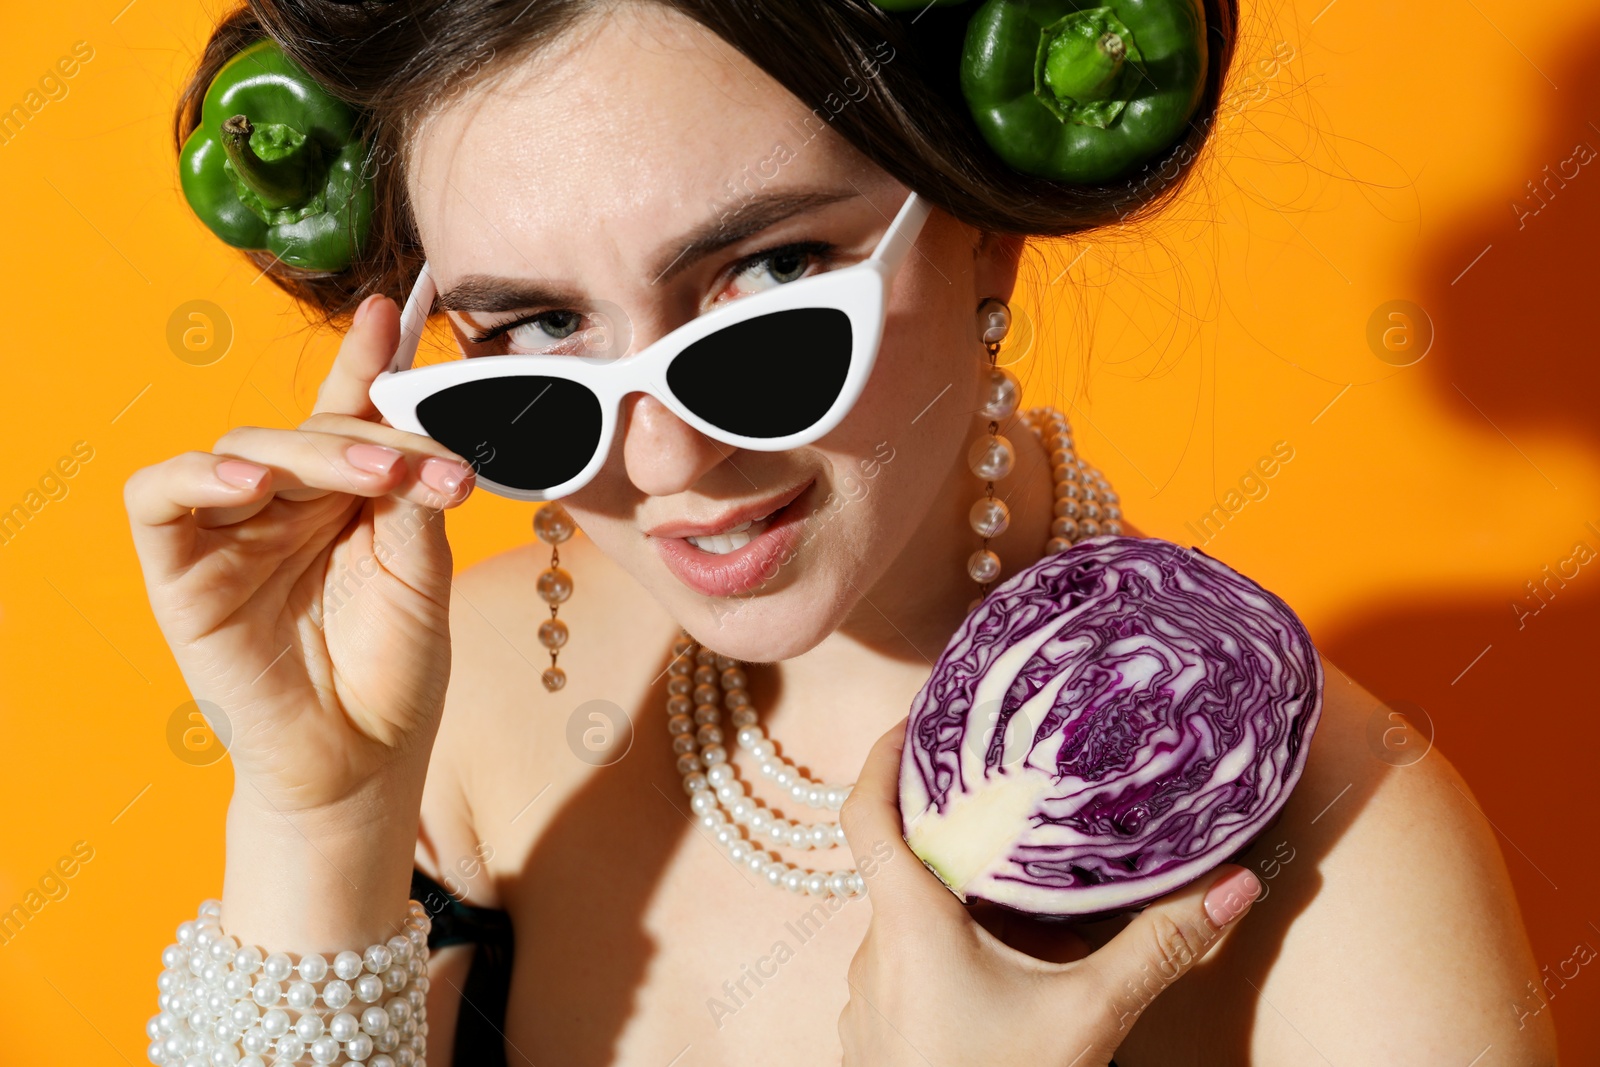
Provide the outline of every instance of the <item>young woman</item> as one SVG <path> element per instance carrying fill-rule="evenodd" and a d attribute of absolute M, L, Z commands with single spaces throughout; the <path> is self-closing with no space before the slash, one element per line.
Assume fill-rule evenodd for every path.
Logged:
<path fill-rule="evenodd" d="M 235 772 L 222 896 L 168 953 L 151 1057 L 170 1064 L 355 1057 L 376 1063 L 600 1065 L 1037 1064 L 1554 1064 L 1550 1019 L 1512 1009 L 1536 971 L 1493 833 L 1442 756 L 1394 769 L 1365 740 L 1377 701 L 1330 665 L 1323 718 L 1303 777 L 1277 825 L 1242 858 L 1135 916 L 1067 928 L 961 906 L 905 848 L 893 804 L 904 711 L 990 573 L 986 545 L 1010 574 L 1081 535 L 1134 531 L 1096 471 L 1078 464 L 1060 413 L 1017 413 L 990 368 L 1027 236 L 1085 231 L 1149 207 L 1180 182 L 1211 127 L 1235 29 L 1228 5 L 1206 7 L 1211 72 L 1188 134 L 1132 179 L 1094 187 L 1030 178 L 1001 162 L 973 132 L 953 83 L 960 24 L 948 11 L 888 13 L 858 0 L 813 4 L 718 0 L 371 3 L 258 0 L 218 28 L 180 113 L 179 138 L 193 129 L 209 78 L 246 44 L 269 35 L 332 91 L 371 115 L 376 206 L 369 243 L 347 270 L 317 274 L 272 265 L 274 281 L 349 331 L 308 421 L 293 430 L 249 427 L 134 474 L 126 498 L 153 608 L 194 693 L 227 717 Z M 473 492 L 481 461 L 389 424 L 368 393 L 401 346 L 400 305 L 425 260 L 455 340 L 468 358 L 549 352 L 592 361 L 642 348 L 710 311 L 869 259 L 916 193 L 933 207 L 892 275 L 876 365 L 842 421 L 816 440 L 782 451 L 733 447 L 641 387 L 621 398 L 615 433 L 589 479 L 539 519 L 543 538 L 453 576 L 443 514 Z M 743 351 L 722 384 L 749 427 L 784 417 L 824 369 L 804 336 Z M 1009 507 L 1009 524 L 985 542 L 968 517 L 990 481 Z M 1010 474 L 983 462 L 995 414 L 1016 455 Z M 765 808 L 716 794 L 731 761 Z M 422 975 L 419 929 L 408 896 L 432 914 L 432 951 Z M 723 813 L 731 804 L 763 833 L 749 841 Z M 349 968 L 335 952 L 376 946 Z"/>

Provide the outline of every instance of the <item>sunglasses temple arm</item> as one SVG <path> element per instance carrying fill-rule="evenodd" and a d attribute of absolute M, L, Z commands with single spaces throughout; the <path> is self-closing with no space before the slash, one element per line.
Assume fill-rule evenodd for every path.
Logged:
<path fill-rule="evenodd" d="M 882 262 L 891 276 L 895 272 L 909 253 L 931 210 L 931 205 L 912 191 L 897 213 L 889 228 L 870 257 Z"/>
<path fill-rule="evenodd" d="M 400 324 L 400 340 L 394 356 L 388 368 L 391 373 L 409 369 L 414 361 L 418 346 L 437 292 L 428 264 L 424 262 L 411 292 L 401 313 Z"/>

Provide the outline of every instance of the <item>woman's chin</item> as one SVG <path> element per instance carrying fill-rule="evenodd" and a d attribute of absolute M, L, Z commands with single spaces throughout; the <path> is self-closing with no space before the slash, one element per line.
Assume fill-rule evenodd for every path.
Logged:
<path fill-rule="evenodd" d="M 839 626 L 843 616 L 832 609 L 840 600 L 834 591 L 806 588 L 813 583 L 800 581 L 776 593 L 760 593 L 747 597 L 706 598 L 688 594 L 673 613 L 696 641 L 722 654 L 743 662 L 769 663 L 797 657 L 817 646 Z"/>
<path fill-rule="evenodd" d="M 813 649 L 843 625 L 855 600 L 851 584 L 861 584 L 853 568 L 841 573 L 837 566 L 841 561 L 822 537 L 801 546 L 771 578 L 754 583 L 748 591 L 719 596 L 693 586 L 694 573 L 685 581 L 655 547 L 628 556 L 628 571 L 697 643 L 741 662 L 768 663 L 795 658 Z"/>

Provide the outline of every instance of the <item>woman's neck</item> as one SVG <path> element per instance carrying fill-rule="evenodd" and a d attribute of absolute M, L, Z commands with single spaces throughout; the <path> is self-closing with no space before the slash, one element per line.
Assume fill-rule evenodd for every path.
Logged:
<path fill-rule="evenodd" d="M 986 433 L 986 424 L 971 435 L 960 451 L 963 461 L 953 469 L 906 548 L 861 599 L 834 637 L 847 636 L 886 655 L 932 666 L 982 590 L 967 573 L 968 559 L 983 543 L 970 524 L 969 511 L 983 493 L 984 483 L 966 467 L 967 445 Z M 1012 474 L 995 483 L 995 495 L 1011 510 L 1007 530 L 988 544 L 1003 562 L 1002 581 L 1041 557 L 1053 517 L 1053 486 L 1047 452 L 1019 415 L 1003 432 L 1017 452 Z M 826 640 L 813 652 L 827 648 Z"/>
<path fill-rule="evenodd" d="M 842 626 L 810 651 L 777 665 L 766 722 L 779 737 L 815 763 L 815 774 L 851 781 L 872 741 L 909 711 L 910 703 L 981 589 L 967 574 L 967 560 L 982 542 L 968 520 L 969 510 L 983 492 L 983 483 L 962 464 L 954 468 L 906 548 L 861 598 Z M 1003 562 L 1002 580 L 1041 558 L 1053 516 L 1053 487 L 1048 454 L 1019 417 L 1006 432 L 1017 452 L 1013 473 L 996 485 L 996 496 L 1006 501 L 1012 516 L 1007 530 L 989 544 Z"/>

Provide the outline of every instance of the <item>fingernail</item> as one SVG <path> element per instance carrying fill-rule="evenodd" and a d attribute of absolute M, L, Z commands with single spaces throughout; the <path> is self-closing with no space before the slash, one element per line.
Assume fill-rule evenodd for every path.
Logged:
<path fill-rule="evenodd" d="M 1261 893 L 1261 883 L 1249 869 L 1240 869 L 1220 881 L 1209 890 L 1204 899 L 1204 908 L 1212 924 L 1219 930 L 1238 918 Z"/>
<path fill-rule="evenodd" d="M 468 473 L 461 463 L 432 456 L 422 464 L 420 474 L 421 480 L 431 488 L 448 496 L 454 495 L 463 483 Z"/>
<path fill-rule="evenodd" d="M 369 313 L 375 301 L 381 297 L 381 294 L 372 294 L 363 300 L 358 306 L 354 314 L 353 321 L 353 326 L 360 326 Z"/>
<path fill-rule="evenodd" d="M 267 468 L 248 462 L 229 459 L 219 462 L 215 468 L 215 474 L 222 482 L 237 488 L 255 488 L 268 473 Z"/>
<path fill-rule="evenodd" d="M 400 451 L 384 446 L 367 443 L 357 443 L 346 448 L 346 458 L 352 467 L 375 474 L 387 474 L 402 455 Z"/>

